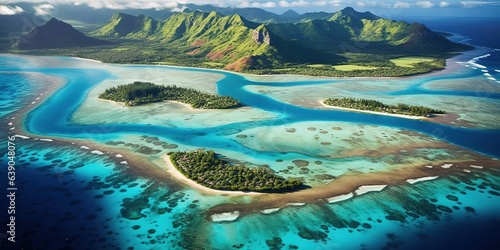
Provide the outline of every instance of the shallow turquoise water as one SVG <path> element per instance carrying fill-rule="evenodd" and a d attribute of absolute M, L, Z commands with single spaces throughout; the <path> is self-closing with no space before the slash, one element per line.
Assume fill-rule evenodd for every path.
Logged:
<path fill-rule="evenodd" d="M 433 181 L 387 188 L 382 192 L 365 194 L 354 199 L 332 204 L 320 202 L 299 207 L 287 207 L 269 216 L 259 213 L 243 216 L 234 222 L 212 223 L 203 216 L 203 211 L 213 205 L 228 202 L 228 198 L 203 196 L 192 191 L 128 174 L 126 165 L 115 162 L 113 158 L 93 154 L 76 146 L 57 144 L 17 138 L 18 171 L 17 226 L 17 242 L 14 248 L 42 246 L 52 249 L 67 247 L 75 249 L 127 248 L 142 249 L 210 248 L 219 249 L 288 249 L 296 246 L 300 249 L 394 249 L 485 248 L 500 243 L 496 237 L 500 231 L 499 172 L 474 171 L 470 174 L 458 174 Z M 288 124 L 304 121 L 345 121 L 357 123 L 411 129 L 494 156 L 500 156 L 498 145 L 500 134 L 498 130 L 459 128 L 397 118 L 333 111 L 312 110 L 282 103 L 274 99 L 245 91 L 243 86 L 276 83 L 250 82 L 239 76 L 228 73 L 218 84 L 219 93 L 232 95 L 250 105 L 281 114 L 280 119 L 236 123 L 206 128 L 171 128 L 143 125 L 80 125 L 71 123 L 70 116 L 85 98 L 90 89 L 101 81 L 112 76 L 109 72 L 94 69 L 36 68 L 26 67 L 29 61 L 8 56 L 0 58 L 2 90 L 0 117 L 7 123 L 12 112 L 29 103 L 30 95 L 38 87 L 33 79 L 17 73 L 34 72 L 65 77 L 70 83 L 27 117 L 26 129 L 37 134 L 76 138 L 91 138 L 102 143 L 129 134 L 146 134 L 193 146 L 235 151 L 256 158 L 274 159 L 283 153 L 246 148 L 228 136 L 250 128 Z M 390 95 L 419 94 L 426 77 L 422 77 L 406 92 L 395 92 Z M 471 91 L 438 91 L 441 95 L 471 96 Z M 321 84 L 332 81 L 315 81 L 283 83 L 290 86 Z M 1 129 L 1 145 L 6 145 L 8 129 Z M 0 233 L 0 246 L 12 247 Z M 478 72 L 472 71 L 458 77 L 481 76 Z M 498 101 L 498 94 L 488 94 L 485 98 Z M 6 160 L 6 151 L 2 149 L 2 165 Z M 5 168 L 1 168 L 0 175 L 7 176 Z M 427 94 L 438 93 L 433 90 L 425 90 Z M 3 198 L 1 207 L 8 207 Z M 126 66 L 132 70 L 137 66 Z"/>

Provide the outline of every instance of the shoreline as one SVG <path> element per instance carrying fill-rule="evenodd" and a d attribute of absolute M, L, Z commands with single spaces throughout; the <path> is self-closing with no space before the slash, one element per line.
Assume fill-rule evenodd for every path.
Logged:
<path fill-rule="evenodd" d="M 425 165 L 410 166 L 387 171 L 383 171 L 372 173 L 355 173 L 343 175 L 331 182 L 320 187 L 288 193 L 262 196 L 257 200 L 255 200 L 250 203 L 229 203 L 217 205 L 207 209 L 206 216 L 228 212 L 238 211 L 241 215 L 259 213 L 264 210 L 285 208 L 290 204 L 308 204 L 341 202 L 347 200 L 369 193 L 382 191 L 392 186 L 409 185 L 415 185 L 415 182 L 425 182 L 455 174 L 472 174 L 476 171 L 491 171 L 487 169 L 499 169 L 498 161 L 490 158 L 479 155 L 470 161 L 462 160 L 437 161 L 432 163 L 433 168 L 429 168 Z M 446 169 L 439 167 L 444 164 L 453 164 L 453 167 Z"/>
<path fill-rule="evenodd" d="M 323 101 L 319 100 L 318 103 L 319 103 L 324 107 L 330 108 L 331 109 L 335 109 L 348 111 L 353 112 L 358 112 L 372 114 L 379 115 L 390 116 L 408 119 L 419 120 L 430 120 L 429 118 L 425 117 L 417 116 L 413 116 L 400 114 L 396 114 L 380 112 L 365 110 L 361 110 L 357 109 L 347 108 L 335 106 L 331 106 L 323 103 Z"/>
<path fill-rule="evenodd" d="M 169 100 L 164 100 L 160 102 L 147 103 L 145 104 L 134 106 L 128 106 L 123 102 L 118 102 L 110 100 L 100 98 L 96 98 L 100 101 L 101 101 L 115 105 L 116 107 L 125 108 L 129 108 L 134 107 L 147 105 L 164 102 L 168 103 L 169 102 L 179 105 L 193 112 L 194 111 L 203 110 L 201 109 L 196 109 L 191 107 L 191 105 L 177 101 Z"/>
<path fill-rule="evenodd" d="M 165 163 L 165 169 L 170 175 L 172 177 L 180 182 L 181 182 L 192 188 L 194 188 L 206 194 L 223 195 L 230 195 L 234 196 L 234 195 L 238 196 L 247 195 L 253 196 L 267 194 L 265 193 L 253 192 L 233 191 L 219 190 L 206 187 L 192 180 L 185 176 L 179 171 L 175 167 L 172 162 L 169 155 L 165 155 L 161 157 Z"/>
<path fill-rule="evenodd" d="M 430 74 L 442 74 L 451 69 L 456 67 L 456 65 L 451 66 L 449 62 L 459 63 L 459 61 L 455 58 L 468 54 L 476 52 L 480 50 L 486 50 L 490 48 L 474 46 L 474 49 L 463 51 L 456 51 L 457 54 L 445 59 L 447 62 L 445 68 L 441 69 L 438 69 L 422 73 L 399 76 L 364 76 L 360 77 L 356 76 L 350 77 L 328 76 L 319 76 L 303 74 L 257 74 L 249 72 L 241 72 L 229 70 L 222 68 L 215 68 L 203 67 L 203 63 L 197 66 L 189 66 L 165 64 L 165 65 L 156 63 L 158 62 L 142 63 L 127 63 L 105 62 L 96 59 L 81 57 L 66 55 L 58 55 L 58 56 L 74 58 L 83 61 L 102 64 L 119 65 L 126 66 L 126 65 L 149 66 L 155 66 L 176 68 L 185 69 L 196 69 L 206 71 L 210 71 L 214 73 L 225 74 L 235 74 L 247 78 L 255 78 L 256 81 L 260 77 L 290 77 L 288 76 L 297 77 L 332 79 L 353 78 L 368 79 L 373 78 L 377 79 L 406 78 L 417 77 Z M 38 55 L 19 53 L 15 53 L 7 51 L 6 53 L 0 53 L 1 54 L 13 56 L 28 56 L 49 57 L 53 57 L 50 55 Z"/>

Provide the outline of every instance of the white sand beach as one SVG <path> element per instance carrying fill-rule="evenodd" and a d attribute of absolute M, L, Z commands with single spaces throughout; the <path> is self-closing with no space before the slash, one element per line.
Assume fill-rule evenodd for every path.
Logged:
<path fill-rule="evenodd" d="M 365 185 L 360 187 L 355 191 L 356 195 L 361 195 L 369 192 L 382 191 L 388 185 Z"/>
<path fill-rule="evenodd" d="M 306 204 L 304 203 L 297 203 L 293 202 L 295 203 L 287 203 L 288 206 L 303 206 Z"/>
<path fill-rule="evenodd" d="M 265 209 L 261 211 L 263 214 L 270 214 L 278 212 L 280 209 L 281 208 L 273 208 L 269 209 Z"/>
<path fill-rule="evenodd" d="M 335 106 L 332 106 L 324 104 L 322 100 L 318 101 L 321 105 L 328 108 L 342 110 L 354 112 L 359 112 L 373 114 L 389 116 L 398 117 L 400 118 L 413 119 L 419 120 L 424 119 L 429 119 L 424 117 L 418 116 L 414 116 L 398 114 L 394 114 L 381 112 L 370 111 L 366 110 L 362 110 L 347 108 Z"/>
<path fill-rule="evenodd" d="M 233 211 L 235 212 L 228 212 L 224 213 L 216 214 L 211 215 L 211 220 L 214 222 L 225 222 L 232 221 L 236 220 L 239 216 L 241 214 L 237 211 Z"/>
<path fill-rule="evenodd" d="M 187 185 L 200 191 L 204 194 L 217 195 L 233 195 L 238 196 L 257 195 L 261 195 L 264 193 L 252 192 L 232 191 L 228 191 L 218 190 L 212 189 L 199 184 L 183 175 L 182 173 L 177 170 L 170 159 L 169 155 L 164 155 L 163 159 L 165 163 L 165 170 L 174 178 Z"/>
<path fill-rule="evenodd" d="M 90 152 L 93 154 L 100 155 L 101 155 L 105 154 L 104 153 L 98 150 L 94 150 Z"/>
<path fill-rule="evenodd" d="M 412 179 L 407 179 L 406 181 L 411 184 L 414 184 L 418 182 L 433 180 L 438 178 L 438 176 L 430 176 L 428 177 L 424 177 Z"/>
<path fill-rule="evenodd" d="M 453 166 L 453 164 L 443 164 L 441 167 L 445 169 L 447 169 Z"/>
<path fill-rule="evenodd" d="M 331 197 L 327 199 L 328 203 L 333 203 L 343 201 L 351 198 L 355 195 L 352 192 L 347 194 L 342 195 L 338 195 L 338 196 Z"/>

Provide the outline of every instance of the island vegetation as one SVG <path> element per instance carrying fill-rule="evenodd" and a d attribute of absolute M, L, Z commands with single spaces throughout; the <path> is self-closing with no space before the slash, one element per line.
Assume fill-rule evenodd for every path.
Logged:
<path fill-rule="evenodd" d="M 272 173 L 270 169 L 262 167 L 253 168 L 249 168 L 239 165 L 232 165 L 218 158 L 214 151 L 197 150 L 188 152 L 178 152 L 170 153 L 170 158 L 174 166 L 185 176 L 204 186 L 214 189 L 220 190 L 239 191 L 275 192 L 295 190 L 304 185 L 300 180 L 292 179 L 285 179 Z"/>
<path fill-rule="evenodd" d="M 441 110 L 436 110 L 428 107 L 420 106 L 413 106 L 405 104 L 399 103 L 395 105 L 388 105 L 383 103 L 379 101 L 366 99 L 344 98 L 329 98 L 324 101 L 324 104 L 337 107 L 347 108 L 361 110 L 365 110 L 379 112 L 394 114 L 398 114 L 416 116 L 422 116 L 427 117 L 433 114 L 444 114 L 445 112 Z"/>
<path fill-rule="evenodd" d="M 212 94 L 203 93 L 194 89 L 188 88 L 178 87 L 175 85 L 158 85 L 148 82 L 133 82 L 133 83 L 122 85 L 115 87 L 109 88 L 99 95 L 99 98 L 124 103 L 128 106 L 135 106 L 149 103 L 158 102 L 166 100 L 177 101 L 184 103 L 189 104 L 194 108 L 209 109 L 224 109 L 233 108 L 241 106 L 240 102 L 233 98 L 228 96 L 220 96 Z"/>

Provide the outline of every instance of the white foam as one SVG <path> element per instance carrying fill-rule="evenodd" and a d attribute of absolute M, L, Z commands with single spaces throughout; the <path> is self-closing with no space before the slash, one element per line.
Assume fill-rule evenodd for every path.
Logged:
<path fill-rule="evenodd" d="M 468 169 L 463 169 L 464 172 L 468 173 L 472 172 Z"/>
<path fill-rule="evenodd" d="M 327 199 L 328 203 L 333 203 L 343 201 L 349 199 L 353 197 L 353 193 L 352 192 L 347 194 L 342 195 L 338 195 L 338 196 L 331 197 Z"/>
<path fill-rule="evenodd" d="M 487 73 L 489 71 L 487 70 L 480 70 L 483 72 Z"/>
<path fill-rule="evenodd" d="M 233 221 L 237 219 L 239 217 L 240 213 L 239 211 L 235 211 L 233 212 L 228 212 L 219 214 L 215 214 L 211 215 L 211 218 L 213 222 L 218 222 Z"/>
<path fill-rule="evenodd" d="M 491 56 L 491 54 L 487 54 L 473 58 L 473 60 L 476 60 L 484 58 Z"/>
<path fill-rule="evenodd" d="M 86 150 L 90 149 L 90 148 L 86 146 L 82 146 L 79 148 L 83 149 L 87 149 Z"/>
<path fill-rule="evenodd" d="M 474 69 L 478 68 L 482 69 L 486 69 L 487 67 L 483 65 L 476 63 L 476 61 L 474 60 L 469 60 L 468 63 L 472 65 Z M 475 67 L 477 68 L 474 68 Z"/>
<path fill-rule="evenodd" d="M 432 168 L 434 167 L 430 165 L 428 165 L 424 167 L 428 168 Z"/>
<path fill-rule="evenodd" d="M 470 165 L 470 167 L 477 169 L 483 169 L 483 167 L 482 166 L 474 165 Z"/>
<path fill-rule="evenodd" d="M 117 158 L 121 158 L 124 157 L 120 154 L 117 154 L 116 156 Z"/>
<path fill-rule="evenodd" d="M 406 181 L 411 184 L 418 183 L 416 182 L 426 181 L 433 180 L 439 177 L 437 176 L 428 176 L 430 177 L 425 177 L 413 179 L 407 179 Z"/>
<path fill-rule="evenodd" d="M 260 211 L 264 214 L 271 214 L 276 212 L 280 210 L 280 208 L 273 208 L 271 209 L 265 209 Z"/>
<path fill-rule="evenodd" d="M 122 161 L 119 163 L 126 165 L 128 165 L 128 162 L 126 161 Z"/>
<path fill-rule="evenodd" d="M 355 191 L 356 195 L 360 195 L 369 192 L 380 191 L 384 189 L 387 185 L 365 185 L 367 186 L 362 186 L 360 187 Z"/>
<path fill-rule="evenodd" d="M 30 104 L 35 104 L 37 102 L 34 101 Z"/>
<path fill-rule="evenodd" d="M 496 79 L 492 77 L 488 77 L 489 81 L 490 80 L 496 81 Z"/>
<path fill-rule="evenodd" d="M 488 73 L 484 73 L 485 76 L 490 76 L 492 75 Z"/>
<path fill-rule="evenodd" d="M 99 155 L 103 155 L 104 153 L 100 151 L 96 150 L 92 150 L 94 151 L 91 151 L 91 153 Z"/>
<path fill-rule="evenodd" d="M 303 206 L 306 204 L 304 203 L 287 203 L 288 206 Z"/>
<path fill-rule="evenodd" d="M 442 168 L 447 169 L 451 167 L 452 166 L 454 165 L 452 164 L 445 164 L 441 166 Z"/>
<path fill-rule="evenodd" d="M 29 139 L 30 137 L 25 136 L 17 134 L 13 136 L 23 139 Z"/>
<path fill-rule="evenodd" d="M 9 121 L 8 126 L 12 126 L 12 124 L 14 123 L 10 122 Z"/>
<path fill-rule="evenodd" d="M 50 139 L 40 139 L 40 141 L 52 142 L 54 140 Z"/>
<path fill-rule="evenodd" d="M 495 70 L 495 71 L 500 73 L 500 70 Z"/>

